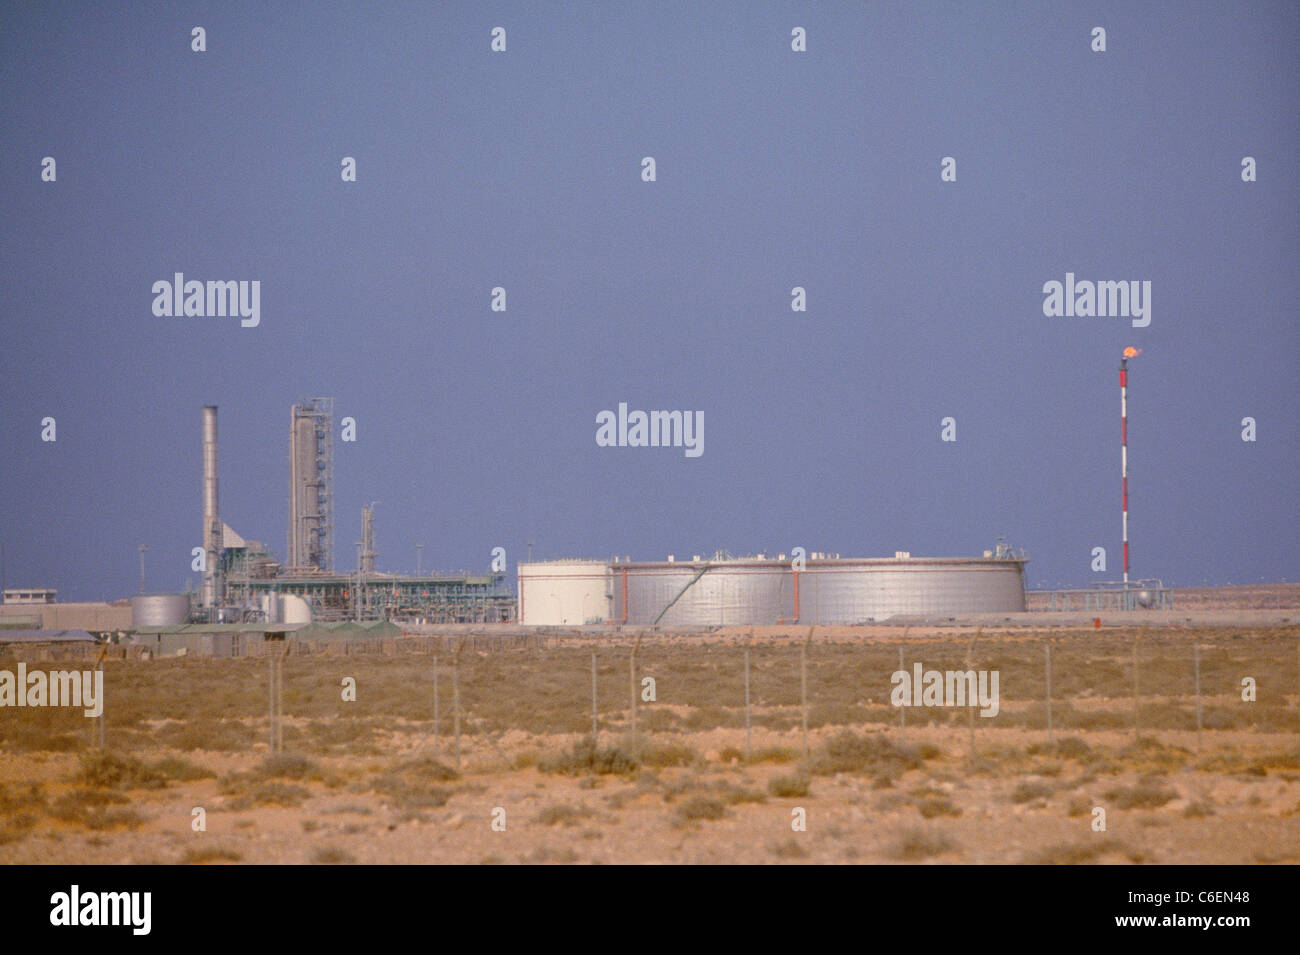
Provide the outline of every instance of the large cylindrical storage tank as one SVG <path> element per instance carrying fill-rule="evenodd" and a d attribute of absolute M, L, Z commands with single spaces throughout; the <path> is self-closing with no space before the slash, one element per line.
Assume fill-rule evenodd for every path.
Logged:
<path fill-rule="evenodd" d="M 805 571 L 799 574 L 799 622 L 814 625 L 848 625 L 884 620 L 895 615 L 952 615 L 987 612 L 1021 612 L 1025 610 L 1024 561 L 1019 559 L 985 558 L 911 558 L 807 561 Z"/>
<path fill-rule="evenodd" d="M 187 623 L 191 610 L 191 598 L 186 593 L 177 595 L 147 595 L 135 596 L 130 599 L 132 625 L 137 627 L 148 626 L 175 626 Z"/>
<path fill-rule="evenodd" d="M 611 565 L 617 622 L 640 626 L 689 627 L 775 623 L 787 615 L 783 607 L 791 601 L 791 578 L 788 563 L 763 559 L 719 561 L 634 563 Z"/>
<path fill-rule="evenodd" d="M 610 619 L 612 597 L 609 569 L 607 562 L 592 560 L 561 560 L 518 564 L 519 621 L 523 624 L 545 626 L 600 624 Z"/>
<path fill-rule="evenodd" d="M 912 558 L 906 555 L 890 559 L 806 559 L 797 575 L 790 560 L 744 559 L 686 562 L 620 563 L 612 564 L 613 623 L 670 628 L 795 623 L 813 625 L 851 625 L 885 620 L 896 615 L 943 614 L 1025 611 L 1023 559 L 1000 558 Z"/>

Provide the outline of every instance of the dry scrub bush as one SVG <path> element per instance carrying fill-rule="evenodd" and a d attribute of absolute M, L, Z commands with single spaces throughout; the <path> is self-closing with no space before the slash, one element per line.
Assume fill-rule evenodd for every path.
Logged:
<path fill-rule="evenodd" d="M 810 794 L 809 778 L 802 775 L 779 776 L 768 781 L 768 792 L 779 798 L 804 797 Z"/>
<path fill-rule="evenodd" d="M 1132 786 L 1117 786 L 1105 792 L 1105 798 L 1113 802 L 1119 809 L 1148 808 L 1158 808 L 1179 797 L 1177 792 L 1150 778 L 1144 778 Z"/>
<path fill-rule="evenodd" d="M 889 856 L 896 859 L 911 861 L 957 852 L 960 848 L 946 833 L 936 830 L 911 828 L 905 831 L 888 849 Z"/>

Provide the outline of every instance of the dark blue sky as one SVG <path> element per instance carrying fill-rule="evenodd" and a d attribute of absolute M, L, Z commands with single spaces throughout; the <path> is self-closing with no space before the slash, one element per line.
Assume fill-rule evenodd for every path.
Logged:
<path fill-rule="evenodd" d="M 1001 534 L 1030 552 L 1030 586 L 1079 585 L 1120 576 L 1118 355 L 1137 345 L 1129 392 L 1132 573 L 1186 585 L 1300 577 L 1300 324 L 1300 187 L 1297 178 L 1300 5 L 1284 3 L 579 3 L 561 4 L 7 4 L 0 16 L 3 329 L 0 333 L 0 525 L 9 585 L 57 586 L 63 599 L 117 598 L 137 590 L 137 543 L 147 543 L 150 591 L 183 589 L 200 535 L 200 406 L 220 405 L 222 518 L 285 554 L 289 405 L 322 394 L 359 425 L 356 444 L 336 443 L 336 563 L 352 567 L 363 501 L 375 500 L 380 570 L 414 570 L 416 540 L 425 542 L 424 567 L 486 569 L 493 546 L 543 557 L 821 550 L 856 556 L 979 554 Z M 190 278 L 260 280 L 262 320 L 154 317 L 151 284 L 180 271 Z M 623 400 L 633 408 L 703 410 L 705 450 L 596 447 L 596 415 Z M 1080 279 L 1151 281 L 1152 319 L 1045 317 L 1042 286 L 1070 272 Z M 1108 548 L 1110 573 L 1089 572 L 1092 547 Z M 357 158 L 358 182 L 341 182 L 341 157 Z M 791 312 L 791 287 L 807 288 L 808 312 Z M 1107 28 L 1107 53 L 1091 52 L 1091 27 Z M 792 27 L 807 28 L 808 52 L 790 51 Z M 40 182 L 43 156 L 56 157 L 58 182 Z M 492 27 L 507 28 L 507 52 L 490 52 Z M 1241 157 L 1256 157 L 1258 182 L 1242 182 Z M 942 157 L 957 159 L 957 182 L 940 182 Z M 957 442 L 940 442 L 942 417 L 957 419 Z M 641 157 L 657 159 L 657 182 L 641 182 Z M 507 312 L 489 310 L 493 287 L 507 288 Z M 44 416 L 57 418 L 57 442 L 39 440 Z M 190 51 L 194 25 L 207 29 L 207 52 Z M 1257 419 L 1258 441 L 1240 440 L 1244 416 Z"/>

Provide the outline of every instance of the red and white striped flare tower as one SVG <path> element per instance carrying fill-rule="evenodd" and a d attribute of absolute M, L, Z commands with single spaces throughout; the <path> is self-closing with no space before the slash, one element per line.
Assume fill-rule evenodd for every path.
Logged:
<path fill-rule="evenodd" d="M 1141 349 L 1130 347 L 1124 349 L 1119 372 L 1119 379 L 1121 394 L 1121 459 L 1122 481 L 1122 527 L 1123 549 L 1123 581 L 1126 589 L 1129 581 L 1129 563 L 1130 559 L 1128 529 L 1128 485 L 1127 462 L 1127 360 L 1141 354 Z"/>

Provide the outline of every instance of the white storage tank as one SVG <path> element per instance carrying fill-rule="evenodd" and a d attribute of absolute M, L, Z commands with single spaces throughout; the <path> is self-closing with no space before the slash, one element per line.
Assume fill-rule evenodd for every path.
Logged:
<path fill-rule="evenodd" d="M 606 562 L 595 560 L 559 560 L 543 562 L 523 563 L 518 565 L 518 604 L 519 622 L 525 625 L 548 626 L 575 626 L 604 623 L 610 619 L 612 593 L 609 566 Z"/>
<path fill-rule="evenodd" d="M 310 606 L 307 601 L 297 595 L 287 594 L 278 594 L 280 618 L 278 622 L 289 624 L 300 623 L 311 623 L 313 618 Z"/>

